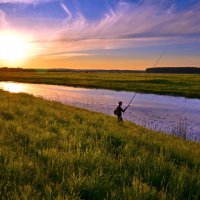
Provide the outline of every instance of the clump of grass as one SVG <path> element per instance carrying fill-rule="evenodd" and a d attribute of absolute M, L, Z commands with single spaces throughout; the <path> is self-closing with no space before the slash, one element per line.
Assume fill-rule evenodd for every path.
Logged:
<path fill-rule="evenodd" d="M 174 130 L 175 134 L 177 134 L 177 135 L 185 140 L 187 140 L 189 133 L 188 127 L 187 124 L 187 119 L 185 118 L 178 117 L 177 122 L 177 124 Z"/>
<path fill-rule="evenodd" d="M 109 116 L 88 111 L 37 98 L 24 94 L 11 94 L 6 92 L 0 91 L 0 99 L 1 99 L 0 110 L 0 199 L 118 199 L 192 199 L 200 199 L 200 147 L 199 143 L 183 141 L 183 139 L 168 135 L 160 134 L 135 125 L 127 122 L 119 126 L 116 119 Z"/>
<path fill-rule="evenodd" d="M 158 120 L 161 117 L 151 116 L 147 117 L 143 119 L 139 117 L 135 116 L 134 115 L 135 122 L 139 124 L 148 129 L 154 130 L 160 132 L 176 135 L 176 136 L 181 138 L 185 140 L 189 140 L 198 141 L 198 139 L 191 133 L 192 125 L 190 122 L 189 124 L 187 118 L 180 115 L 173 121 L 172 121 L 170 125 L 165 124 L 164 121 Z"/>

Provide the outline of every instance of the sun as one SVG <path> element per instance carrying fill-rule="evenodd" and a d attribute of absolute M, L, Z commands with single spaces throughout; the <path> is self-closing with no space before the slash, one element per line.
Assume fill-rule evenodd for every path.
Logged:
<path fill-rule="evenodd" d="M 1 63 L 11 65 L 15 64 L 15 65 L 23 63 L 29 56 L 31 45 L 26 36 L 19 34 L 15 32 L 0 32 L 0 62 L 3 62 Z"/>

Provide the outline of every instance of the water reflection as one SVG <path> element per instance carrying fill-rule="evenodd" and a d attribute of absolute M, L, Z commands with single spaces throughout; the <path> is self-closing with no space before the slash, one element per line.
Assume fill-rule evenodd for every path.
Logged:
<path fill-rule="evenodd" d="M 23 86 L 24 88 L 23 84 L 18 84 L 10 82 L 6 82 L 3 84 L 2 85 L 1 89 L 11 92 L 16 93 L 23 92 L 24 91 Z"/>
<path fill-rule="evenodd" d="M 180 97 L 163 96 L 159 95 L 145 94 L 137 94 L 130 107 L 126 112 L 124 116 L 124 119 L 132 121 L 147 128 L 174 134 L 182 134 L 189 139 L 200 141 L 200 99 L 188 99 Z M 0 82 L 0 89 L 12 92 L 23 92 L 42 97 L 46 99 L 58 101 L 66 104 L 112 115 L 114 109 L 117 105 L 119 101 L 123 101 L 123 107 L 127 105 L 134 94 L 133 92 L 125 92 L 123 91 L 119 92 L 110 90 L 96 89 L 90 89 L 73 87 L 39 84 L 16 83 L 10 82 Z"/>

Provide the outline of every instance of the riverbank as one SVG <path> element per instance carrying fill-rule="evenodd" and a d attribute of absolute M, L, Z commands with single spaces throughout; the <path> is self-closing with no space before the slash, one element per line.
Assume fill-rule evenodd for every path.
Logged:
<path fill-rule="evenodd" d="M 0 72 L 0 81 L 11 81 L 33 83 L 41 83 L 58 85 L 75 86 L 93 88 L 99 88 L 117 90 L 130 91 L 142 93 L 149 93 L 166 95 L 179 96 L 191 98 L 200 98 L 200 75 L 180 74 L 166 74 L 132 73 L 102 73 L 90 72 L 86 73 L 70 72 L 50 72 Z"/>
<path fill-rule="evenodd" d="M 152 130 L 161 131 L 166 133 L 180 135 L 188 140 L 200 141 L 200 100 L 196 99 L 186 99 L 182 97 L 177 97 L 137 93 L 131 105 L 123 117 L 127 120 Z M 103 89 L 92 89 L 77 87 L 62 86 L 46 84 L 17 83 L 15 82 L 0 82 L 0 89 L 7 91 L 20 93 L 19 92 L 26 93 L 49 100 L 54 100 L 64 104 L 86 109 L 92 111 L 110 115 L 113 116 L 113 111 L 116 107 L 119 101 L 123 101 L 123 108 L 128 104 L 135 93 L 131 92 L 107 90 Z"/>
<path fill-rule="evenodd" d="M 150 199 L 199 199 L 200 177 L 199 169 L 200 165 L 200 144 L 183 140 L 174 136 L 157 133 L 143 128 L 130 123 L 126 122 L 120 127 L 115 118 L 108 116 L 48 101 L 25 94 L 14 94 L 0 91 L 1 104 L 0 105 L 0 141 L 1 195 L 1 199 L 15 199 L 23 197 L 27 199 L 62 199 L 66 198 L 79 199 Z"/>

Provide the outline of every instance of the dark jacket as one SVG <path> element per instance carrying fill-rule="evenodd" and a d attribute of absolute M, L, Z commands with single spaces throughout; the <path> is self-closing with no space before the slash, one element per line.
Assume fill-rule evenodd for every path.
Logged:
<path fill-rule="evenodd" d="M 124 109 L 121 108 L 121 106 L 118 106 L 117 109 L 117 116 L 120 117 L 122 116 L 122 112 L 125 112 L 126 108 Z"/>

